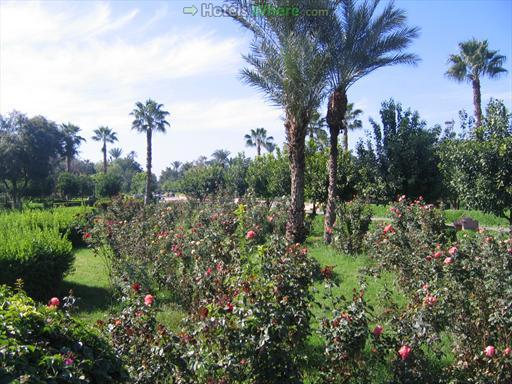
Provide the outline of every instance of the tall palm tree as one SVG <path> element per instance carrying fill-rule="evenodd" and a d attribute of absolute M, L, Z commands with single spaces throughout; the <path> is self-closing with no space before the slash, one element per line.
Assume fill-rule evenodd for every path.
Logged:
<path fill-rule="evenodd" d="M 61 125 L 61 131 L 63 135 L 64 147 L 64 156 L 66 160 L 66 168 L 68 173 L 71 172 L 71 162 L 78 153 L 78 148 L 82 142 L 87 140 L 79 135 L 78 134 L 81 129 L 77 126 L 70 123 Z"/>
<path fill-rule="evenodd" d="M 475 111 L 476 127 L 480 127 L 482 118 L 481 102 L 480 77 L 486 75 L 490 78 L 495 78 L 502 73 L 507 73 L 506 69 L 502 67 L 506 60 L 506 57 L 498 54 L 498 51 L 488 50 L 488 40 L 481 41 L 474 39 L 468 41 L 459 43 L 460 54 L 451 54 L 447 62 L 452 65 L 446 73 L 447 76 L 460 82 L 467 81 L 472 84 L 473 92 L 473 102 Z"/>
<path fill-rule="evenodd" d="M 174 171 L 177 172 L 178 172 L 182 164 L 180 161 L 173 161 L 171 164 L 173 168 Z"/>
<path fill-rule="evenodd" d="M 163 110 L 163 104 L 158 104 L 155 100 L 148 99 L 145 104 L 138 102 L 136 103 L 136 107 L 130 114 L 135 118 L 132 124 L 132 128 L 142 133 L 146 133 L 147 145 L 146 180 L 144 204 L 148 204 L 152 197 L 151 175 L 152 161 L 152 131 L 166 133 L 166 128 L 169 124 L 166 119 L 170 112 Z"/>
<path fill-rule="evenodd" d="M 319 106 L 324 95 L 326 59 L 323 51 L 319 50 L 314 36 L 305 28 L 307 9 L 317 9 L 316 1 L 303 0 L 296 5 L 299 9 L 299 16 L 290 15 L 275 17 L 266 13 L 261 15 L 251 11 L 254 1 L 244 0 L 230 0 L 231 4 L 242 10 L 238 15 L 230 15 L 244 27 L 253 32 L 253 39 L 250 51 L 244 58 L 249 66 L 242 70 L 242 79 L 248 84 L 260 90 L 272 104 L 281 107 L 284 112 L 284 123 L 287 141 L 291 181 L 290 203 L 286 228 L 286 237 L 289 242 L 301 242 L 305 239 L 304 220 L 304 200 L 305 140 L 307 129 L 313 113 Z M 286 0 L 274 0 L 265 2 L 271 6 L 286 6 L 290 2 Z"/>
<path fill-rule="evenodd" d="M 256 147 L 257 151 L 257 156 L 261 156 L 261 147 L 265 148 L 268 152 L 272 152 L 275 148 L 274 139 L 272 136 L 267 136 L 267 131 L 263 128 L 256 128 L 256 130 L 252 129 L 251 130 L 250 134 L 246 134 L 244 137 L 246 141 L 246 146 L 252 147 Z"/>
<path fill-rule="evenodd" d="M 95 141 L 102 142 L 103 144 L 102 148 L 103 158 L 103 170 L 105 174 L 107 171 L 107 143 L 113 143 L 118 141 L 117 134 L 113 130 L 106 126 L 102 126 L 95 130 L 94 131 L 94 136 L 91 138 Z"/>
<path fill-rule="evenodd" d="M 348 150 L 348 130 L 354 130 L 362 128 L 362 121 L 358 117 L 364 112 L 360 109 L 354 109 L 354 103 L 348 103 L 345 115 L 343 130 L 344 135 L 343 140 L 343 147 L 345 152 L 349 151 Z"/>
<path fill-rule="evenodd" d="M 419 60 L 416 55 L 405 52 L 412 42 L 418 35 L 418 28 L 407 26 L 405 12 L 395 7 L 392 1 L 384 6 L 378 13 L 379 0 L 360 2 L 353 0 L 340 0 L 335 2 L 327 1 L 323 2 L 322 7 L 329 9 L 329 16 L 321 20 L 317 18 L 312 19 L 319 34 L 322 46 L 329 54 L 329 96 L 327 106 L 327 122 L 330 133 L 329 177 L 328 198 L 326 206 L 324 228 L 325 232 L 324 239 L 328 244 L 331 240 L 331 230 L 335 217 L 335 201 L 337 193 L 336 184 L 338 149 L 338 136 L 344 125 L 347 108 L 347 91 L 356 81 L 377 69 L 382 67 L 400 64 L 414 64 Z"/>
<path fill-rule="evenodd" d="M 111 157 L 111 159 L 115 160 L 121 157 L 123 152 L 122 148 L 121 148 L 116 147 L 109 150 L 109 153 Z"/>

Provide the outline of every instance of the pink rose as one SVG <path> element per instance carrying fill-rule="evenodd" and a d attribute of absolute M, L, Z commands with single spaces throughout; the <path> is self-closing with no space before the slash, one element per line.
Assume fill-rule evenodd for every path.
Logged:
<path fill-rule="evenodd" d="M 398 201 L 401 202 L 407 198 L 405 197 L 407 196 L 403 195 L 399 197 Z"/>
<path fill-rule="evenodd" d="M 486 356 L 488 357 L 492 357 L 494 356 L 496 351 L 495 352 L 495 347 L 491 345 L 490 345 L 486 347 L 484 351 Z"/>
<path fill-rule="evenodd" d="M 255 238 L 256 236 L 256 232 L 252 230 L 248 231 L 246 235 L 246 239 L 250 240 L 251 239 Z"/>
<path fill-rule="evenodd" d="M 380 325 L 378 325 L 374 328 L 373 333 L 376 337 L 379 337 L 383 332 L 383 327 Z"/>
<path fill-rule="evenodd" d="M 144 303 L 146 306 L 150 306 L 152 305 L 154 301 L 154 297 L 150 294 L 146 295 L 144 299 Z"/>
<path fill-rule="evenodd" d="M 331 234 L 333 233 L 333 228 L 331 227 L 327 227 L 325 231 L 326 231 L 326 233 L 330 235 Z"/>
<path fill-rule="evenodd" d="M 212 272 L 212 269 L 210 268 L 209 267 L 205 273 L 205 276 L 210 276 Z"/>
<path fill-rule="evenodd" d="M 450 248 L 448 252 L 449 252 L 449 254 L 453 256 L 453 255 L 457 253 L 458 251 L 457 247 L 454 246 Z"/>
<path fill-rule="evenodd" d="M 395 231 L 392 225 L 390 224 L 389 224 L 385 226 L 383 231 L 385 234 L 389 232 L 394 233 L 395 233 Z"/>
<path fill-rule="evenodd" d="M 453 263 L 453 258 L 451 257 L 447 257 L 444 261 L 445 266 L 446 265 L 449 265 Z"/>
<path fill-rule="evenodd" d="M 436 296 L 432 295 L 427 295 L 424 299 L 424 304 L 430 306 L 432 306 L 436 304 L 438 300 Z"/>
<path fill-rule="evenodd" d="M 56 297 L 52 297 L 54 298 L 51 298 L 48 304 L 49 307 L 58 307 L 60 304 L 60 300 Z"/>
<path fill-rule="evenodd" d="M 409 356 L 412 350 L 409 346 L 405 345 L 403 345 L 399 350 L 398 352 L 401 358 L 401 359 L 405 361 Z"/>
<path fill-rule="evenodd" d="M 443 254 L 443 252 L 442 251 L 438 251 L 434 253 L 434 258 L 436 259 L 440 258 Z"/>
<path fill-rule="evenodd" d="M 512 350 L 510 347 L 508 347 L 504 349 L 503 353 L 505 356 L 509 356 L 511 354 Z"/>

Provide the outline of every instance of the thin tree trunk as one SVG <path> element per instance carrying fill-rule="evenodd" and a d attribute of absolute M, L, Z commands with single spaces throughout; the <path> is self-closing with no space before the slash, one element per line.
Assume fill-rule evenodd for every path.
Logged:
<path fill-rule="evenodd" d="M 328 191 L 328 196 L 326 206 L 324 222 L 324 241 L 328 244 L 332 241 L 332 228 L 335 221 L 335 214 L 337 190 L 338 134 L 343 127 L 343 123 L 347 106 L 347 98 L 345 92 L 335 91 L 329 97 L 327 113 L 327 122 L 330 132 L 330 149 L 328 165 L 328 174 L 329 178 Z"/>
<path fill-rule="evenodd" d="M 258 142 L 257 147 L 257 156 L 259 157 L 261 154 L 261 146 Z"/>
<path fill-rule="evenodd" d="M 146 205 L 150 202 L 152 197 L 151 188 L 151 179 L 152 157 L 152 130 L 148 128 L 147 133 L 147 156 L 146 179 L 146 183 L 144 203 Z"/>
<path fill-rule="evenodd" d="M 105 141 L 102 149 L 103 151 L 103 170 L 106 175 L 107 171 L 107 152 L 106 143 Z"/>
<path fill-rule="evenodd" d="M 69 156 L 66 156 L 66 162 L 67 172 L 70 173 L 71 171 L 71 156 L 67 155 Z"/>
<path fill-rule="evenodd" d="M 479 78 L 477 78 L 472 81 L 473 93 L 473 99 L 474 107 L 475 111 L 476 127 L 480 127 L 481 125 L 482 116 L 481 103 L 481 97 L 480 82 Z"/>
<path fill-rule="evenodd" d="M 345 123 L 343 129 L 343 143 L 344 151 L 347 152 L 348 152 L 348 128 Z"/>
<path fill-rule="evenodd" d="M 306 236 L 304 224 L 304 218 L 305 214 L 304 210 L 305 162 L 305 140 L 307 124 L 303 121 L 297 121 L 289 115 L 285 123 L 288 144 L 290 173 L 291 179 L 291 184 L 290 203 L 288 219 L 286 226 L 286 238 L 291 243 L 300 243 L 304 241 Z"/>

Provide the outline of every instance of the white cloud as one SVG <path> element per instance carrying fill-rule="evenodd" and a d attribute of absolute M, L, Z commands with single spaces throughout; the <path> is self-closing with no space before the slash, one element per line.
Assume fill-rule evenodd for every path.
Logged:
<path fill-rule="evenodd" d="M 144 153 L 144 141 L 129 131 L 131 119 L 128 113 L 133 107 L 135 101 L 169 88 L 179 95 L 180 90 L 172 88 L 178 79 L 193 78 L 195 82 L 211 77 L 234 73 L 241 64 L 240 52 L 243 40 L 236 38 L 222 38 L 213 31 L 193 29 L 171 31 L 167 28 L 152 28 L 153 34 L 138 33 L 154 26 L 167 17 L 168 11 L 166 5 L 144 15 L 129 3 L 127 9 L 115 14 L 108 3 L 0 2 L 0 114 L 16 109 L 31 115 L 42 114 L 58 122 L 72 121 L 82 127 L 85 137 L 90 137 L 93 129 L 101 125 L 108 125 L 119 132 L 121 146 Z M 198 132 L 202 129 L 217 130 L 232 130 L 239 126 L 248 130 L 258 118 L 277 115 L 275 111 L 265 106 L 260 99 L 214 100 L 201 103 L 196 96 L 192 103 L 182 99 L 177 103 L 165 94 L 157 99 L 171 112 L 173 129 Z M 82 147 L 82 156 L 99 159 L 96 143 L 89 142 Z"/>

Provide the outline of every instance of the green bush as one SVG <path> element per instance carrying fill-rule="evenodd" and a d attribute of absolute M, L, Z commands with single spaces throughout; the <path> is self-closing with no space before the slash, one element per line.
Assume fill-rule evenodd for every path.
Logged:
<path fill-rule="evenodd" d="M 0 286 L 0 316 L 2 327 L 0 327 L 0 383 L 102 383 L 123 382 L 125 377 L 121 363 L 106 342 L 93 331 L 74 319 L 67 313 L 55 306 L 38 306 L 21 290 L 15 291 L 5 286 Z M 69 304 L 73 298 L 65 298 L 62 303 Z"/>
<path fill-rule="evenodd" d="M 346 203 L 337 204 L 336 215 L 336 221 L 333 230 L 334 233 L 333 244 L 336 248 L 340 249 L 349 254 L 356 254 L 363 251 L 363 241 L 365 236 L 368 231 L 371 221 L 372 214 L 370 208 L 361 201 L 356 200 Z"/>
<path fill-rule="evenodd" d="M 56 228 L 50 229 L 4 228 L 0 235 L 0 283 L 12 285 L 18 279 L 23 279 L 26 283 L 26 288 L 30 295 L 37 298 L 41 298 L 49 292 L 54 292 L 67 272 L 71 269 L 74 259 L 74 255 L 71 243 L 61 235 Z"/>

